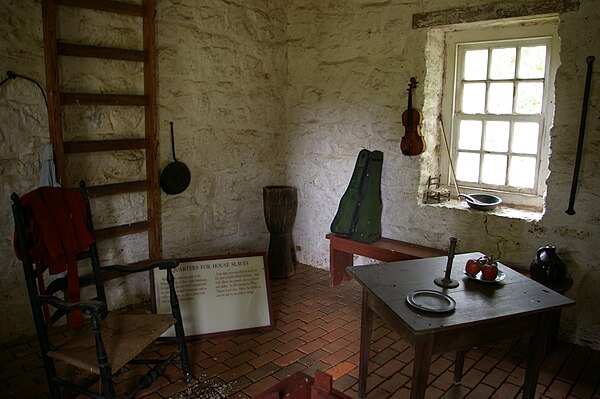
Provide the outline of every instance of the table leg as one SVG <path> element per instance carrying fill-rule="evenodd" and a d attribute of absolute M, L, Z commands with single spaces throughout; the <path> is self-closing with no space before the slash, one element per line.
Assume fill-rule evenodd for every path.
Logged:
<path fill-rule="evenodd" d="M 430 334 L 416 336 L 414 347 L 415 355 L 414 360 L 411 392 L 410 399 L 424 399 L 428 382 L 431 359 L 433 352 L 434 336 Z"/>
<path fill-rule="evenodd" d="M 373 319 L 373 311 L 369 305 L 369 294 L 367 290 L 363 288 L 362 299 L 361 332 L 360 345 L 359 372 L 358 399 L 363 399 L 366 397 L 366 393 L 368 369 Z"/>
<path fill-rule="evenodd" d="M 345 272 L 346 267 L 353 266 L 353 259 L 354 255 L 350 253 L 343 252 L 333 248 L 333 246 L 330 242 L 330 288 L 339 285 L 344 280 L 350 280 L 351 276 Z"/>
<path fill-rule="evenodd" d="M 454 379 L 454 383 L 456 384 L 460 383 L 463 374 L 464 360 L 467 350 L 463 349 L 456 351 L 455 364 Z"/>
<path fill-rule="evenodd" d="M 551 328 L 552 328 L 552 321 L 555 320 L 555 311 L 551 311 L 540 314 L 536 333 L 530 338 L 529 347 L 527 366 L 523 390 L 523 399 L 533 399 L 536 391 L 537 384 L 540 368 L 546 354 L 546 349 Z"/>

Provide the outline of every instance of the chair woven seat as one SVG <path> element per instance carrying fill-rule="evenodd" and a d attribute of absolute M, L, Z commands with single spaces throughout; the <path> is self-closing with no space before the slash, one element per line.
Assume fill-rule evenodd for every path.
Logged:
<path fill-rule="evenodd" d="M 110 314 L 102 322 L 101 331 L 110 365 L 113 373 L 117 371 L 135 357 L 145 348 L 156 340 L 169 328 L 175 324 L 176 320 L 170 315 L 143 314 L 139 315 Z M 82 328 L 68 331 L 63 342 L 58 344 L 48 352 L 48 356 L 83 370 L 100 375 L 96 353 L 96 344 L 89 325 Z M 151 330 L 147 326 L 152 326 Z"/>

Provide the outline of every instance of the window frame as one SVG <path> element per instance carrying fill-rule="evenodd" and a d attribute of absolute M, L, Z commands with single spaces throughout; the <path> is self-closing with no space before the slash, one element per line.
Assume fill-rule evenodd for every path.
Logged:
<path fill-rule="evenodd" d="M 548 76 L 544 84 L 545 100 L 542 105 L 542 114 L 520 115 L 515 118 L 506 115 L 484 114 L 474 114 L 473 118 L 479 120 L 499 120 L 530 119 L 540 123 L 540 135 L 538 139 L 540 149 L 536 167 L 534 189 L 519 189 L 513 188 L 506 190 L 484 184 L 459 182 L 458 186 L 462 193 L 481 192 L 501 195 L 505 204 L 542 210 L 546 188 L 546 180 L 549 173 L 548 164 L 550 131 L 554 118 L 554 89 L 556 72 L 560 63 L 559 55 L 560 45 L 557 32 L 559 19 L 545 19 L 541 22 L 527 21 L 509 25 L 484 28 L 480 25 L 473 28 L 453 29 L 445 32 L 445 72 L 442 99 L 442 119 L 446 137 L 455 166 L 457 146 L 456 139 L 457 125 L 460 121 L 456 112 L 455 101 L 460 101 L 457 91 L 458 78 L 457 73 L 461 65 L 457 57 L 459 45 L 466 46 L 487 48 L 491 42 L 505 43 L 519 41 L 518 46 L 532 41 L 545 40 L 549 48 L 547 54 L 547 66 Z M 443 149 L 441 153 L 440 167 L 442 184 L 453 188 L 455 183 L 447 151 Z"/>

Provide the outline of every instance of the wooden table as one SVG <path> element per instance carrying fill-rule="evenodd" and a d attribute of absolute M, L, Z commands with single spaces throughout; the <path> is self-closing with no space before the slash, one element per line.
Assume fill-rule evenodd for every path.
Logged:
<path fill-rule="evenodd" d="M 421 399 L 425 395 L 432 354 L 457 351 L 455 370 L 455 380 L 460 382 L 465 352 L 470 348 L 478 345 L 494 343 L 510 339 L 529 337 L 530 341 L 526 373 L 523 390 L 523 398 L 534 398 L 540 366 L 545 356 L 548 337 L 553 319 L 564 306 L 574 305 L 573 301 L 503 265 L 498 266 L 507 276 L 500 282 L 488 283 L 470 279 L 462 272 L 467 259 L 480 257 L 481 253 L 455 255 L 451 277 L 461 283 L 457 289 L 443 289 L 434 284 L 434 278 L 443 277 L 447 262 L 447 256 L 372 265 L 351 267 L 346 270 L 363 286 L 358 398 L 365 398 L 373 317 L 373 311 L 390 325 L 397 333 L 411 344 L 415 353 L 411 393 L 411 399 Z M 447 313 L 433 313 L 415 309 L 406 302 L 407 295 L 416 290 L 433 290 L 447 294 L 455 300 L 457 308 Z"/>

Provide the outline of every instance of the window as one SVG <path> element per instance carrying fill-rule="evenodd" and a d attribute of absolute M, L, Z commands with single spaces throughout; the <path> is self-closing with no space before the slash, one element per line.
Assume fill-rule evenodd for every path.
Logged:
<path fill-rule="evenodd" d="M 557 59 L 556 25 L 546 25 L 473 31 L 451 32 L 446 34 L 447 73 L 444 94 L 444 119 L 450 146 L 450 158 L 446 157 L 442 164 L 447 184 L 453 184 L 454 178 L 463 192 L 499 192 L 506 203 L 531 206 L 541 208 L 547 174 L 548 148 L 548 134 L 553 118 L 553 90 Z"/>

